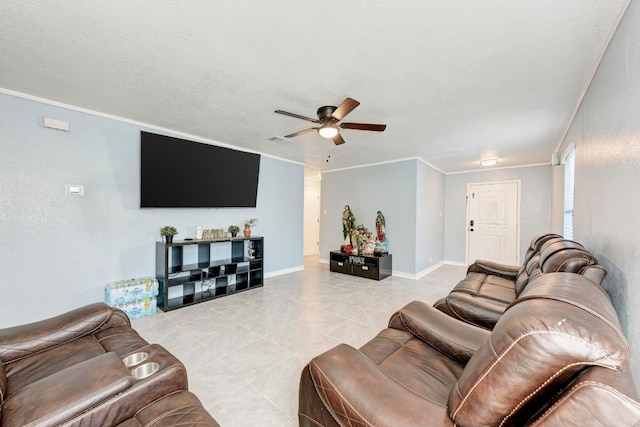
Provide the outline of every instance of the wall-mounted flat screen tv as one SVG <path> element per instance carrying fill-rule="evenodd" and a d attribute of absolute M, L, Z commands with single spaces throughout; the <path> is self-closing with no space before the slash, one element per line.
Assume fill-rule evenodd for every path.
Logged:
<path fill-rule="evenodd" d="M 256 207 L 260 160 L 260 155 L 202 143 L 141 131 L 141 169 L 140 192 L 142 208 L 249 207 Z"/>

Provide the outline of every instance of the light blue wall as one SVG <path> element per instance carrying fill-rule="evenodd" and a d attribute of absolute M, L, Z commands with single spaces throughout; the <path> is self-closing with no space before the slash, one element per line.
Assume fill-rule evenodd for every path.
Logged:
<path fill-rule="evenodd" d="M 343 240 L 341 216 L 345 205 L 349 205 L 355 215 L 357 224 L 363 224 L 373 232 L 375 231 L 376 211 L 381 210 L 385 216 L 387 233 L 389 244 L 389 251 L 393 256 L 393 271 L 414 275 L 416 271 L 415 253 L 416 237 L 416 198 L 417 160 L 408 160 L 399 162 L 323 173 L 321 187 L 321 220 L 320 259 L 329 260 L 329 251 L 338 250 Z"/>
<path fill-rule="evenodd" d="M 322 259 L 328 259 L 329 251 L 338 249 L 342 241 L 342 231 L 341 216 L 345 205 L 350 205 L 356 216 L 357 224 L 362 223 L 373 231 L 375 227 L 375 218 L 377 210 L 381 210 L 385 215 L 389 249 L 393 256 L 394 272 L 412 277 L 418 276 L 430 267 L 444 260 L 444 175 L 419 160 L 406 160 L 391 163 L 323 173 L 321 201 L 322 205 L 320 250 Z"/>
<path fill-rule="evenodd" d="M 106 283 L 116 280 L 153 275 L 155 270 L 155 241 L 160 239 L 158 228 L 167 224 L 175 225 L 181 231 L 177 238 L 194 237 L 196 224 L 207 228 L 224 228 L 233 223 L 239 224 L 248 217 L 258 217 L 260 221 L 253 234 L 265 236 L 265 274 L 302 268 L 304 166 L 263 156 L 261 160 L 257 209 L 139 209 L 139 130 L 159 132 L 123 122 L 3 94 L 0 95 L 0 261 L 2 266 L 0 327 L 23 323 L 47 317 L 87 303 L 103 300 L 103 288 Z M 70 133 L 43 128 L 42 121 L 45 116 L 70 122 Z M 65 184 L 84 184 L 85 197 L 65 196 Z M 180 164 L 167 173 L 179 172 Z"/>
<path fill-rule="evenodd" d="M 445 187 L 445 176 L 440 172 L 421 162 L 417 162 L 417 213 L 416 236 L 416 271 L 418 275 L 438 263 L 444 260 L 444 217 Z"/>
<path fill-rule="evenodd" d="M 603 58 L 561 149 L 561 154 L 571 142 L 576 144 L 574 238 L 585 245 L 609 271 L 604 286 L 611 296 L 621 321 L 622 327 L 630 342 L 632 353 L 631 371 L 635 373 L 636 383 L 640 380 L 640 291 L 637 281 L 640 276 L 640 230 L 638 226 L 638 213 L 640 209 L 640 81 L 640 3 L 632 1 Z"/>
<path fill-rule="evenodd" d="M 466 262 L 466 200 L 467 184 L 496 181 L 521 180 L 521 197 L 520 252 L 521 258 L 528 246 L 532 237 L 538 233 L 549 232 L 551 225 L 551 166 L 537 166 L 494 170 L 445 175 L 445 240 L 444 251 L 445 260 L 456 262 Z"/>

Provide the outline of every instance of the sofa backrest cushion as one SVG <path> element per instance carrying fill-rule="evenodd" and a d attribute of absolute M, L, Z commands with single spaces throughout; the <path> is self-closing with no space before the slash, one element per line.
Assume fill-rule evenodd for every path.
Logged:
<path fill-rule="evenodd" d="M 562 239 L 562 236 L 552 233 L 546 233 L 544 234 L 540 234 L 533 237 L 529 247 L 525 253 L 525 256 L 523 262 L 523 266 L 525 266 L 533 256 L 540 252 L 543 245 L 547 242 L 552 239 L 556 240 L 558 239 Z"/>
<path fill-rule="evenodd" d="M 521 290 L 525 287 L 532 278 L 531 276 L 532 272 L 537 273 L 533 276 L 537 276 L 539 267 L 539 258 L 541 249 L 545 243 L 552 241 L 563 240 L 562 236 L 551 233 L 546 233 L 544 234 L 537 235 L 532 238 L 530 245 L 525 254 L 523 264 L 516 277 L 515 287 L 516 291 L 516 296 L 520 294 Z"/>
<path fill-rule="evenodd" d="M 585 267 L 598 264 L 597 259 L 580 244 L 570 240 L 560 240 L 546 243 L 542 248 L 540 252 L 540 266 L 543 273 L 558 272 L 567 272 L 580 274 Z"/>
<path fill-rule="evenodd" d="M 516 278 L 515 285 L 515 293 L 518 297 L 522 291 L 528 284 L 532 280 L 539 276 L 542 272 L 540 266 L 540 253 L 538 252 L 532 257 L 530 259 L 527 264 L 523 267 Z"/>
<path fill-rule="evenodd" d="M 629 346 L 621 331 L 617 315 L 605 291 L 582 276 L 569 273 L 549 273 L 540 276 L 531 282 L 518 298 L 509 306 L 494 328 L 489 339 L 470 359 L 449 396 L 448 407 L 450 417 L 460 426 L 500 425 L 522 425 L 579 372 L 589 366 L 600 366 L 624 371 L 629 365 Z"/>
<path fill-rule="evenodd" d="M 48 319 L 22 325 L 0 329 L 0 357 L 8 364 L 40 352 L 96 332 L 101 327 L 112 317 L 113 310 L 106 303 L 93 303 Z M 15 337 L 20 337 L 19 341 Z"/>

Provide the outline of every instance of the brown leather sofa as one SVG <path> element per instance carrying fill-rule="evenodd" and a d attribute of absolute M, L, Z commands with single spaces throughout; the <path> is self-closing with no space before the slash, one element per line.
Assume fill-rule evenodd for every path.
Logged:
<path fill-rule="evenodd" d="M 191 424 L 205 426 L 218 426 L 217 422 L 204 409 L 197 398 L 188 391 L 187 375 L 184 365 L 163 347 L 145 342 L 131 326 L 128 318 L 122 311 L 97 302 L 40 322 L 0 329 L 0 423 L 1 427 L 34 426 L 167 426 Z"/>
<path fill-rule="evenodd" d="M 389 326 L 359 350 L 343 344 L 313 359 L 302 371 L 299 394 L 299 421 L 301 427 L 360 426 L 633 426 L 640 425 L 640 408 L 639 395 L 629 369 L 630 350 L 609 297 L 603 289 L 583 276 L 569 273 L 548 273 L 535 278 L 509 307 L 491 331 L 455 319 L 422 302 L 410 303 L 391 318 Z"/>
<path fill-rule="evenodd" d="M 556 234 L 543 234 L 533 238 L 525 256 L 523 265 L 519 267 L 500 264 L 484 260 L 478 260 L 469 266 L 465 279 L 458 283 L 449 294 L 435 303 L 434 307 L 460 320 L 488 329 L 492 329 L 508 305 L 518 297 L 532 279 L 542 274 L 554 272 L 569 272 L 582 275 L 601 286 L 607 271 L 598 263 L 596 258 L 577 242 L 567 240 Z"/>

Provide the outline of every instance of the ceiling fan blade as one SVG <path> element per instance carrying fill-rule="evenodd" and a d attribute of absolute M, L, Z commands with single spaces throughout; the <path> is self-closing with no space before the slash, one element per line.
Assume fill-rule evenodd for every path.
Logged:
<path fill-rule="evenodd" d="M 348 114 L 356 108 L 360 103 L 352 98 L 346 98 L 337 108 L 330 116 L 337 121 L 341 120 Z"/>
<path fill-rule="evenodd" d="M 340 145 L 345 143 L 345 141 L 340 134 L 341 133 L 337 133 L 332 139 L 335 144 L 336 145 Z"/>
<path fill-rule="evenodd" d="M 318 129 L 317 127 L 313 127 L 315 128 L 311 128 L 303 130 L 287 135 L 283 136 L 286 138 L 290 138 L 301 135 L 307 133 L 311 132 Z"/>
<path fill-rule="evenodd" d="M 320 123 L 318 119 L 315 119 L 289 112 L 281 110 L 276 110 L 273 112 L 300 119 L 309 121 L 315 123 Z"/>
<path fill-rule="evenodd" d="M 376 131 L 381 132 L 386 129 L 386 125 L 382 124 L 377 124 L 355 123 L 340 123 L 340 127 L 344 129 L 354 129 L 359 130 Z"/>

